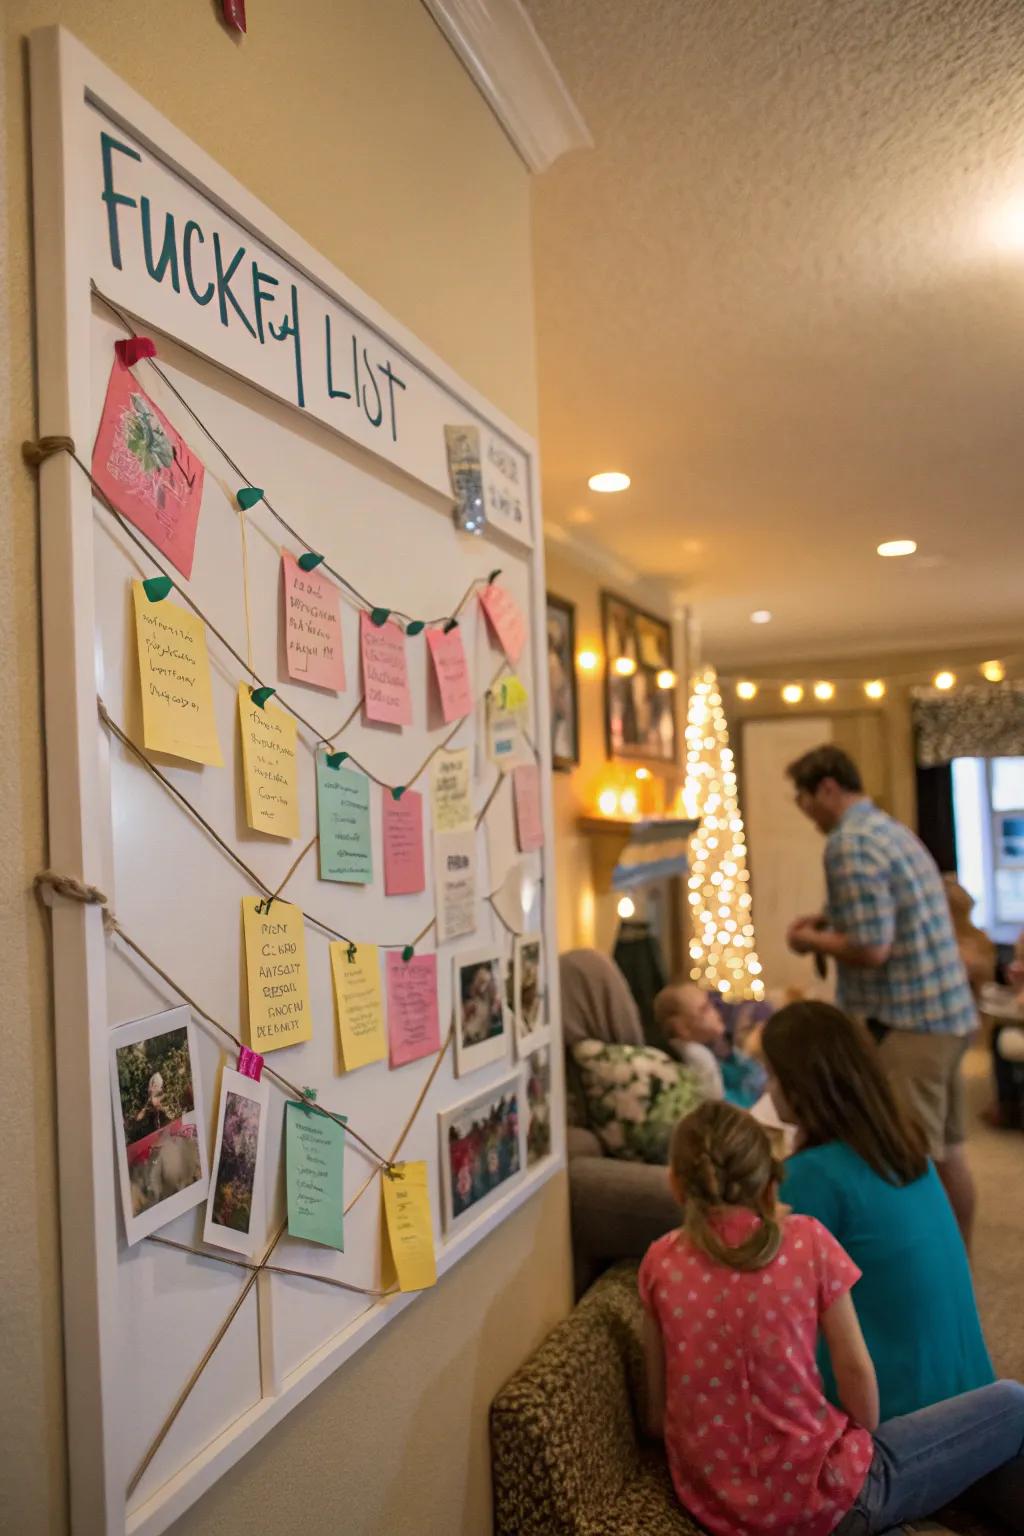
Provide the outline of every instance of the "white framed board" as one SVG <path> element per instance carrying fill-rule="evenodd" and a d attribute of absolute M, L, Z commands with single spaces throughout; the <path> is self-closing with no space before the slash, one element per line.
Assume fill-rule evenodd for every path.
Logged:
<path fill-rule="evenodd" d="M 530 1055 L 516 1049 L 514 1007 L 485 997 L 483 958 L 510 967 L 518 935 L 541 936 L 545 975 L 556 974 L 544 581 L 536 445 L 60 28 L 30 39 L 40 434 L 67 441 L 39 465 L 50 856 L 54 871 L 102 892 L 118 926 L 109 932 L 100 906 L 54 895 L 52 912 L 67 1392 L 73 1529 L 157 1536 L 301 1400 L 417 1296 L 388 1282 L 383 1254 L 382 1162 L 423 1164 L 438 1278 L 563 1165 L 558 992 L 531 999 Z M 305 951 L 308 1037 L 276 1050 L 265 1044 L 261 1086 L 247 1093 L 234 1035 L 250 1046 L 241 902 L 274 894 L 299 924 Z M 143 706 L 135 604 L 172 604 L 202 631 L 209 662 L 208 740 L 176 756 L 153 750 Z M 106 495 L 92 459 L 111 378 L 138 392 L 136 426 L 198 496 L 193 559 L 175 553 L 162 503 L 150 533 Z M 344 1248 L 278 1232 L 289 1205 L 284 1165 L 285 1102 L 310 1089 L 329 1116 L 344 1119 Z M 234 1218 L 188 1195 L 156 1230 L 121 1213 L 132 1182 L 122 1143 L 161 1178 L 214 1178 L 233 1112 L 260 1126 L 260 1165 L 245 1240 L 210 1243 Z M 285 559 L 314 558 L 338 589 L 343 680 L 306 682 L 286 644 Z M 387 1037 L 381 1057 L 353 1067 L 338 1027 L 330 945 L 378 946 Z M 329 751 L 365 779 L 364 873 L 325 877 L 317 844 L 316 762 Z M 257 829 L 239 727 L 247 707 L 295 731 L 287 834 Z M 401 726 L 373 720 L 361 659 L 361 629 L 396 625 L 408 670 Z M 445 852 L 428 759 L 440 748 L 467 754 L 471 814 L 455 859 Z M 445 428 L 471 428 L 487 525 L 479 537 L 456 527 Z M 425 993 L 391 1013 L 390 970 L 437 955 L 438 1050 L 422 1032 Z M 430 643 L 457 616 L 467 664 L 470 706 L 447 716 Z M 138 1102 L 116 1114 L 119 1042 L 155 1035 L 179 1054 L 149 1057 Z M 185 1042 L 201 1091 L 171 1138 L 164 1125 Z M 479 1185 L 466 1102 L 484 1106 L 488 1179 Z M 513 661 L 500 613 L 525 621 Z M 440 939 L 436 906 L 446 870 L 444 917 L 458 936 Z M 136 336 L 153 342 L 117 362 L 116 345 Z M 456 991 L 461 950 L 468 954 L 464 997 Z M 476 888 L 457 885 L 468 858 Z M 456 1029 L 466 1029 L 457 1076 Z"/>

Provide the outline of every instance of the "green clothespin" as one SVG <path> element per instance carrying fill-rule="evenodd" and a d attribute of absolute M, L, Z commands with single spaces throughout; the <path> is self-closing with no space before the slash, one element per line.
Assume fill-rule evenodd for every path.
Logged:
<path fill-rule="evenodd" d="M 350 756 L 345 750 L 326 754 L 326 762 L 328 767 L 332 769 L 337 770 L 345 760 Z"/>
<path fill-rule="evenodd" d="M 324 561 L 325 557 L 321 554 L 316 553 L 312 551 L 307 551 L 299 557 L 297 563 L 304 572 L 311 572 Z"/>
<path fill-rule="evenodd" d="M 173 581 L 168 575 L 159 575 L 144 580 L 142 584 L 147 598 L 152 603 L 156 603 L 166 598 L 173 588 Z"/>
<path fill-rule="evenodd" d="M 444 624 L 444 633 L 447 634 L 459 626 L 458 618 L 452 617 Z"/>
<path fill-rule="evenodd" d="M 488 585 L 492 585 L 495 581 L 502 573 L 501 569 L 499 568 L 491 572 L 488 578 Z"/>
<path fill-rule="evenodd" d="M 405 785 L 391 787 L 391 793 L 393 800 L 397 802 L 401 799 L 405 792 L 406 788 Z"/>
<path fill-rule="evenodd" d="M 406 626 L 406 634 L 410 636 L 418 635 L 425 628 L 424 621 L 412 620 Z"/>
<path fill-rule="evenodd" d="M 415 952 L 413 944 L 407 944 L 402 951 L 402 959 L 404 963 L 408 963 L 413 957 Z"/>
<path fill-rule="evenodd" d="M 391 610 L 384 607 L 374 607 L 370 613 L 370 621 L 377 627 L 382 627 L 388 620 L 390 616 Z"/>
<path fill-rule="evenodd" d="M 259 901 L 256 908 L 257 915 L 265 915 L 269 913 L 272 903 L 275 898 L 274 895 L 270 895 Z"/>
<path fill-rule="evenodd" d="M 315 1102 L 317 1098 L 317 1090 L 309 1087 L 304 1086 L 301 1090 L 302 1098 L 300 1101 L 303 1112 L 308 1116 L 313 1108 L 315 1108 Z"/>
<path fill-rule="evenodd" d="M 251 698 L 254 704 L 261 708 L 265 708 L 266 704 L 272 696 L 276 693 L 276 689 L 266 686 L 259 687 L 250 689 Z"/>
<path fill-rule="evenodd" d="M 252 486 L 247 486 L 239 489 L 236 493 L 236 501 L 239 508 L 246 511 L 264 498 L 264 489 Z"/>
<path fill-rule="evenodd" d="M 353 941 L 349 941 L 348 947 L 346 953 L 347 960 L 349 964 L 354 964 L 356 959 L 357 951 L 357 946 Z"/>

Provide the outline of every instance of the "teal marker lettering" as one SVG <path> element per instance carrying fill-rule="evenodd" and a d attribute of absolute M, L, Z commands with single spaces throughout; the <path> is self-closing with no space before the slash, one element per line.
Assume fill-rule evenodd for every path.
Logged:
<path fill-rule="evenodd" d="M 103 191 L 100 198 L 107 206 L 108 238 L 112 264 L 118 270 L 122 270 L 122 263 L 117 210 L 119 206 L 137 207 L 136 199 L 114 191 L 112 154 L 116 150 L 141 164 L 142 156 L 135 150 L 101 130 L 101 147 L 103 171 Z"/>

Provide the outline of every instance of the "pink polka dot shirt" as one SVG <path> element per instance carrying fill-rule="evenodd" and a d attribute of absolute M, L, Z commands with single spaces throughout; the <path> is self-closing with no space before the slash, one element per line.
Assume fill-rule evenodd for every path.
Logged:
<path fill-rule="evenodd" d="M 832 1236 L 813 1218 L 794 1214 L 786 1219 L 779 1253 L 766 1268 L 745 1273 L 716 1263 L 692 1246 L 681 1232 L 668 1233 L 649 1248 L 639 1272 L 640 1298 L 661 1329 L 666 1369 L 665 1443 L 673 1484 L 681 1504 L 715 1536 L 827 1536 L 851 1509 L 863 1485 L 874 1455 L 873 1437 L 826 1401 L 815 1359 L 820 1315 L 861 1278 L 859 1270 Z M 733 1211 L 720 1218 L 719 1230 L 729 1244 L 740 1243 L 759 1220 L 751 1211 Z"/>

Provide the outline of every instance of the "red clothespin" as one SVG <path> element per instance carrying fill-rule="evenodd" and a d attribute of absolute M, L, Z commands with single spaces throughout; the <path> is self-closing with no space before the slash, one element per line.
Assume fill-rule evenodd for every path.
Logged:
<path fill-rule="evenodd" d="M 245 0 L 222 0 L 223 17 L 226 25 L 244 34 L 247 32 L 247 27 L 245 9 Z"/>
<path fill-rule="evenodd" d="M 256 1082 L 260 1081 L 264 1063 L 263 1056 L 242 1045 L 237 1064 L 237 1071 L 241 1074 L 249 1077 Z"/>
<path fill-rule="evenodd" d="M 114 349 L 118 358 L 125 367 L 130 368 L 142 358 L 156 357 L 156 345 L 150 337 L 140 335 L 119 340 L 114 343 Z"/>

